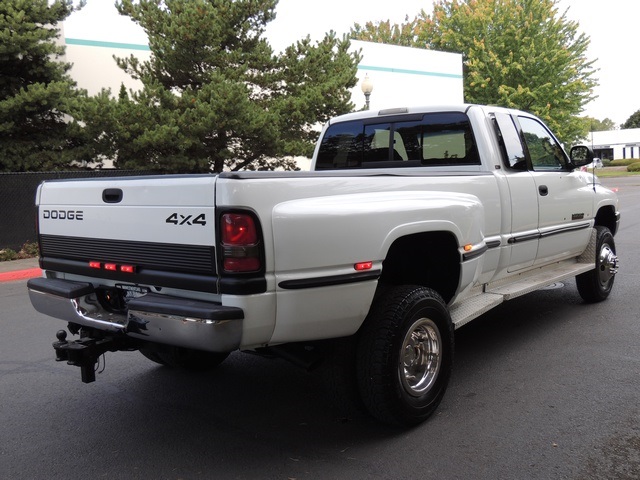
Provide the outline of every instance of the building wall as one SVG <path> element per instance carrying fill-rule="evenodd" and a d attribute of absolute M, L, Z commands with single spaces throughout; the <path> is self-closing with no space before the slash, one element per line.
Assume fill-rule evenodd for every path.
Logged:
<path fill-rule="evenodd" d="M 123 83 L 127 89 L 141 89 L 142 83 L 134 79 L 118 67 L 114 57 L 127 58 L 132 55 L 143 61 L 149 60 L 152 54 L 146 45 L 138 45 L 109 42 L 102 42 L 79 39 L 65 38 L 66 48 L 66 61 L 73 64 L 70 73 L 73 79 L 77 82 L 79 87 L 87 90 L 90 95 L 95 95 L 105 88 L 111 89 L 113 95 L 117 95 Z"/>
<path fill-rule="evenodd" d="M 361 84 L 367 74 L 374 85 L 370 99 L 370 104 L 372 109 L 418 105 L 463 103 L 462 55 L 456 54 L 352 40 L 352 50 L 361 52 L 362 59 L 358 67 L 358 83 L 352 90 L 352 100 L 357 111 L 364 107 L 365 99 L 361 89 Z M 85 89 L 91 94 L 95 94 L 104 88 L 109 88 L 116 96 L 122 84 L 131 89 L 141 88 L 140 82 L 132 79 L 116 65 L 114 57 L 126 58 L 133 55 L 144 61 L 150 59 L 151 53 L 147 45 L 133 44 L 64 37 L 64 29 L 62 39 L 66 47 L 66 61 L 72 64 L 71 75 L 81 88 Z"/>
<path fill-rule="evenodd" d="M 599 156 L 604 159 L 621 159 L 640 158 L 640 127 L 633 129 L 628 129 L 594 132 L 590 132 L 588 140 L 597 156 Z"/>
<path fill-rule="evenodd" d="M 381 109 L 414 105 L 449 104 L 463 103 L 462 55 L 450 53 L 352 40 L 352 50 L 361 52 L 362 58 L 358 68 L 358 84 L 352 91 L 352 100 L 358 110 L 364 106 L 364 95 L 361 89 L 362 82 L 367 74 L 373 85 L 370 101 L 370 109 Z"/>

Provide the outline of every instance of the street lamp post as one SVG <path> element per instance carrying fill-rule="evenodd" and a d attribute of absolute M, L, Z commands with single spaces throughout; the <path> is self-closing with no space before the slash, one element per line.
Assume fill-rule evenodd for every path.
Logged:
<path fill-rule="evenodd" d="M 373 90 L 373 84 L 371 80 L 368 75 L 369 74 L 365 74 L 365 77 L 361 84 L 361 89 L 365 96 L 365 110 L 369 110 L 370 104 L 370 96 Z"/>

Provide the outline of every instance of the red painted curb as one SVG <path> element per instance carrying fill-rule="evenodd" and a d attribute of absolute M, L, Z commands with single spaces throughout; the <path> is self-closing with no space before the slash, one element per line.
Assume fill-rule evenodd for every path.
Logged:
<path fill-rule="evenodd" d="M 39 268 L 33 268 L 29 269 L 14 271 L 10 272 L 0 273 L 0 282 L 7 282 L 38 277 L 42 275 L 42 270 Z"/>

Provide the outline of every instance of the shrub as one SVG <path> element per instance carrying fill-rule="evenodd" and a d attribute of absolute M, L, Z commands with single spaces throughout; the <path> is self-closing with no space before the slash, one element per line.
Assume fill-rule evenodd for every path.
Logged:
<path fill-rule="evenodd" d="M 14 251 L 11 249 L 7 248 L 5 249 L 0 249 L 0 261 L 7 261 L 14 260 L 18 258 L 18 254 Z"/>
<path fill-rule="evenodd" d="M 611 160 L 603 159 L 602 161 L 603 167 L 606 167 L 611 166 L 611 162 L 612 162 Z"/>
<path fill-rule="evenodd" d="M 627 171 L 630 172 L 640 172 L 640 161 L 635 161 L 637 162 L 627 166 Z"/>
<path fill-rule="evenodd" d="M 634 163 L 639 162 L 640 162 L 640 159 L 636 159 L 632 158 L 633 159 L 616 159 L 611 161 L 610 166 L 628 166 Z"/>
<path fill-rule="evenodd" d="M 39 250 L 37 242 L 26 242 L 18 253 L 18 258 L 31 258 L 39 256 Z"/>
<path fill-rule="evenodd" d="M 26 242 L 21 248 L 19 252 L 15 252 L 15 251 L 9 248 L 0 249 L 0 261 L 9 261 L 13 260 L 31 258 L 39 256 L 39 251 L 37 242 Z"/>

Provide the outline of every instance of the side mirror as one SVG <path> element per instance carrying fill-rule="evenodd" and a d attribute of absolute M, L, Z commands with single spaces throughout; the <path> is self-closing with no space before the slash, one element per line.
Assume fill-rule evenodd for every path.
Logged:
<path fill-rule="evenodd" d="M 573 168 L 584 166 L 590 164 L 594 159 L 594 154 L 590 147 L 583 145 L 579 145 L 571 148 L 570 153 L 570 158 Z"/>

